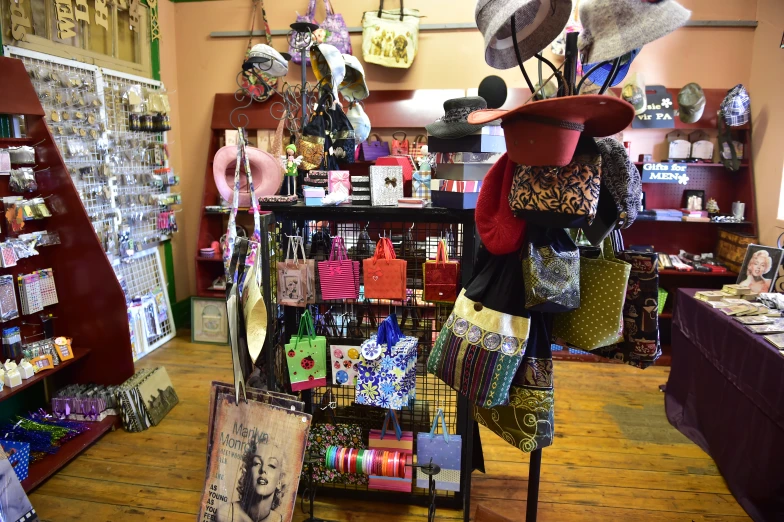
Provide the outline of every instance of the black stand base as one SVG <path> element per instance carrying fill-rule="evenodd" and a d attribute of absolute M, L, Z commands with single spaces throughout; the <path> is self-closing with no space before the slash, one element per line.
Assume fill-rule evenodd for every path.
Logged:
<path fill-rule="evenodd" d="M 526 511 L 526 522 L 536 522 L 537 517 L 539 484 L 542 454 L 542 449 L 537 449 L 530 453 L 528 484 Z"/>

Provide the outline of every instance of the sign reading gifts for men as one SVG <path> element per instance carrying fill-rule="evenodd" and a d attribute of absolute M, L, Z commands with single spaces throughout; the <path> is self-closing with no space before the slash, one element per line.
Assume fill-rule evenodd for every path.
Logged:
<path fill-rule="evenodd" d="M 687 175 L 687 164 L 679 163 L 644 163 L 642 169 L 642 183 L 677 183 L 682 185 L 686 185 L 689 179 Z"/>
<path fill-rule="evenodd" d="M 660 85 L 645 86 L 647 103 L 645 112 L 636 116 L 632 123 L 632 128 L 674 128 L 675 126 L 673 103 L 672 97 L 665 87 Z"/>

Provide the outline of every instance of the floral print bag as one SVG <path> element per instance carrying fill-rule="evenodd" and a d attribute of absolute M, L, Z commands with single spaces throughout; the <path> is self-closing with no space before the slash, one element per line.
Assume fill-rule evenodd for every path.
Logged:
<path fill-rule="evenodd" d="M 305 453 L 322 457 L 318 463 L 313 464 L 313 478 L 316 483 L 351 484 L 364 485 L 368 484 L 368 475 L 357 473 L 341 473 L 336 470 L 327 468 L 323 460 L 328 446 L 336 446 L 357 449 L 367 449 L 367 445 L 363 442 L 362 426 L 352 424 L 336 423 L 333 411 L 335 397 L 329 389 L 323 396 L 321 408 L 332 422 L 311 425 Z M 308 467 L 304 466 L 301 479 L 306 485 L 308 482 Z"/>
<path fill-rule="evenodd" d="M 360 353 L 362 358 L 358 365 L 358 371 L 356 383 L 356 403 L 398 410 L 408 405 L 415 397 L 417 348 L 419 340 L 415 337 L 403 335 L 398 325 L 396 315 L 391 313 L 379 326 L 378 334 L 372 336 L 361 345 Z"/>

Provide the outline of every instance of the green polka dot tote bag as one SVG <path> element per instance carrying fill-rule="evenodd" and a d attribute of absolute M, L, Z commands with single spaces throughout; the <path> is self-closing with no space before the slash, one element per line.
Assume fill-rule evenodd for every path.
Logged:
<path fill-rule="evenodd" d="M 577 348 L 590 351 L 619 342 L 623 339 L 623 309 L 627 286 L 632 265 L 615 257 L 611 241 L 608 235 L 601 248 L 598 259 L 580 255 L 580 307 L 570 312 L 559 314 L 554 319 L 553 334 L 556 339 Z"/>

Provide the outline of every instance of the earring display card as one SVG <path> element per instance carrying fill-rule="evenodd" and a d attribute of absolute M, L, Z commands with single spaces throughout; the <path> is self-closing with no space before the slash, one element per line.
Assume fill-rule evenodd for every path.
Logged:
<path fill-rule="evenodd" d="M 41 298 L 43 307 L 49 306 L 58 303 L 58 300 L 52 268 L 48 268 L 39 271 Z"/>
<path fill-rule="evenodd" d="M 13 276 L 9 275 L 0 276 L 0 322 L 5 322 L 15 318 L 19 317 L 19 314 L 13 282 Z"/>

